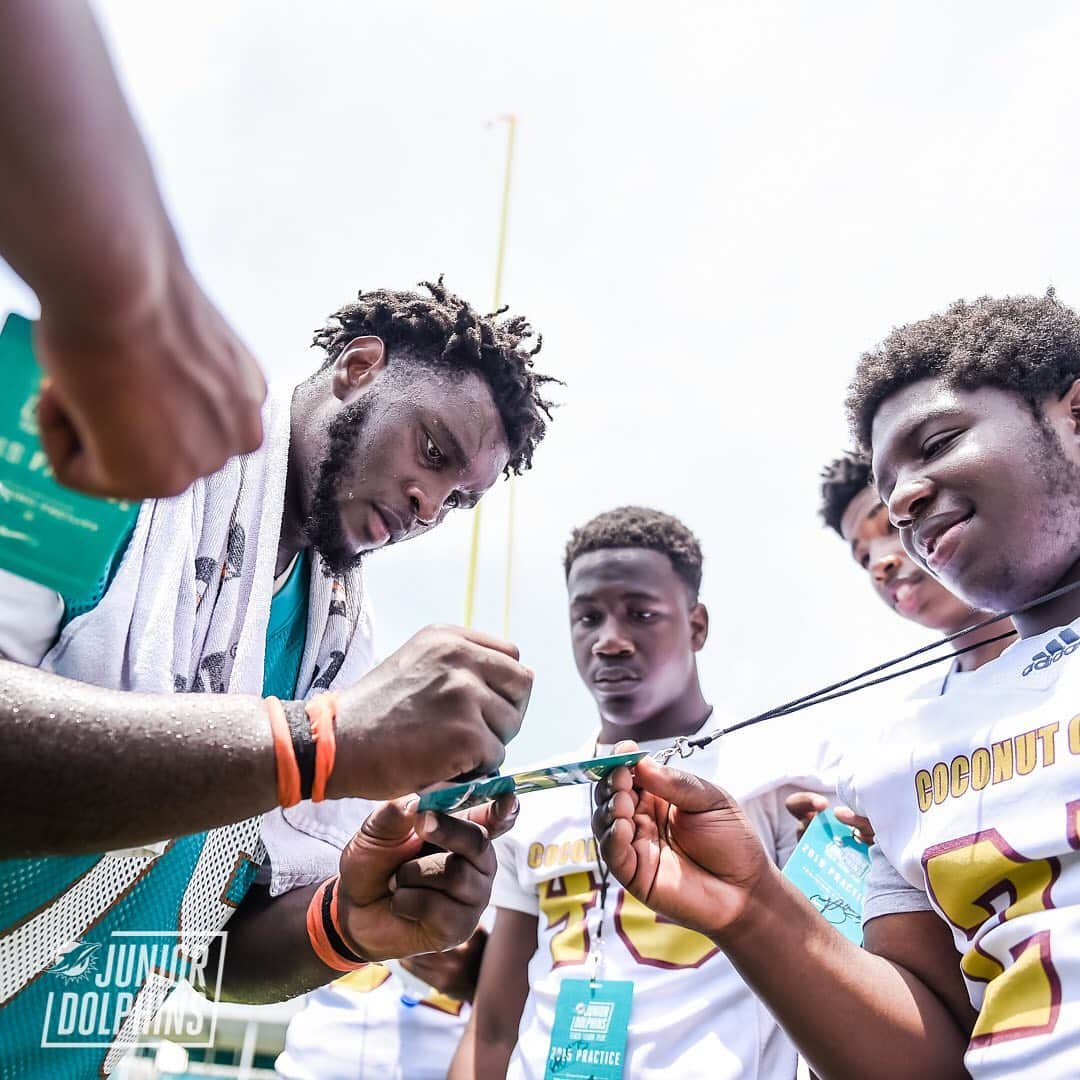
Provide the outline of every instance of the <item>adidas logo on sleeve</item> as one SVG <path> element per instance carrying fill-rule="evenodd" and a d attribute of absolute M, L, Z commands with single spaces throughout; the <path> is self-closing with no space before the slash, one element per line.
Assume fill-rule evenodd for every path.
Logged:
<path fill-rule="evenodd" d="M 1068 627 L 1064 627 L 1053 637 L 1047 642 L 1043 648 L 1033 656 L 1031 662 L 1022 670 L 1022 677 L 1026 677 L 1033 671 L 1041 671 L 1076 651 L 1080 643 L 1080 635 Z"/>

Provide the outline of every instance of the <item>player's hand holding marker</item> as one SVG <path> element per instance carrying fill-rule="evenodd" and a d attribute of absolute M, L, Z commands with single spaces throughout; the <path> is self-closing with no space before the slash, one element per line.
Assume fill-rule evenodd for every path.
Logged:
<path fill-rule="evenodd" d="M 511 828 L 518 812 L 517 800 L 511 795 L 472 810 L 459 817 L 430 813 L 417 814 L 415 796 L 386 803 L 373 812 L 342 853 L 337 891 L 338 921 L 345 943 L 357 956 L 373 961 L 451 949 L 470 937 L 488 903 L 497 863 L 491 840 Z"/>
<path fill-rule="evenodd" d="M 776 873 L 755 831 L 732 798 L 700 777 L 663 766 L 647 756 L 631 769 L 621 766 L 597 785 L 593 827 L 603 859 L 616 879 L 634 896 L 655 911 L 717 940 L 733 929 L 749 910 L 761 885 Z M 614 754 L 638 750 L 634 742 L 621 742 L 614 749 Z"/>
<path fill-rule="evenodd" d="M 419 796 L 396 797 L 462 774 L 487 772 L 502 763 L 506 743 L 517 734 L 529 699 L 534 673 L 518 662 L 517 647 L 478 632 L 448 627 L 427 627 L 348 690 L 320 695 L 303 706 L 308 723 L 297 713 L 297 704 L 266 699 L 274 737 L 279 805 L 288 808 L 301 800 L 358 796 L 393 799 L 371 813 L 343 851 L 337 875 L 324 881 L 309 897 L 306 916 L 307 939 L 316 958 L 331 971 L 352 971 L 369 962 L 440 951 L 456 946 L 470 937 L 488 903 L 497 864 L 491 840 L 512 826 L 519 808 L 512 793 L 456 816 L 419 810 Z"/>
<path fill-rule="evenodd" d="M 329 797 L 361 796 L 371 799 L 393 798 L 456 777 L 479 775 L 498 769 L 504 758 L 506 745 L 519 731 L 531 692 L 534 672 L 519 662 L 515 645 L 477 631 L 453 627 L 426 627 L 339 697 L 336 724 L 337 758 L 326 792 Z"/>

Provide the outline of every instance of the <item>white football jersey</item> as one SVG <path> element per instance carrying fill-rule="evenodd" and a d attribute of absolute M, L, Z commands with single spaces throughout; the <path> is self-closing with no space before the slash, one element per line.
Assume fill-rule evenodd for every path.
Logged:
<path fill-rule="evenodd" d="M 881 852 L 910 884 L 925 890 L 935 910 L 951 927 L 971 1001 L 980 1014 L 964 1062 L 975 1078 L 1036 1076 L 1043 1080 L 1077 1076 L 1080 1059 L 1080 654 L 1080 620 L 1069 626 L 1012 644 L 999 658 L 951 686 L 947 695 L 912 703 L 872 748 L 853 757 L 840 795 L 872 819 Z"/>
<path fill-rule="evenodd" d="M 279 1075 L 288 1080 L 444 1080 L 462 1034 L 470 1007 L 443 995 L 433 994 L 417 1005 L 405 1003 L 402 985 L 385 966 L 374 964 L 347 975 L 309 994 L 305 1006 L 289 1023 L 285 1048 L 275 1064 Z"/>
<path fill-rule="evenodd" d="M 556 1004 L 562 979 L 590 977 L 601 919 L 603 928 L 599 978 L 634 981 L 634 988 L 624 1074 L 637 1080 L 661 1075 L 714 1080 L 795 1077 L 795 1050 L 722 953 L 709 939 L 653 913 L 610 878 L 605 904 L 600 903 L 601 873 L 591 829 L 592 785 L 582 785 L 523 795 L 515 829 L 495 842 L 500 861 L 491 904 L 538 916 L 537 948 L 529 964 L 529 991 L 507 1077 L 513 1080 L 538 1080 L 544 1076 Z M 781 865 L 794 848 L 796 823 L 784 808 L 784 797 L 806 785 L 775 777 L 775 747 L 752 731 L 726 737 L 676 764 L 721 786 L 737 798 L 754 824 L 770 857 Z M 594 739 L 578 750 L 577 758 L 593 757 Z M 666 745 L 659 742 L 641 744 L 650 752 Z"/>

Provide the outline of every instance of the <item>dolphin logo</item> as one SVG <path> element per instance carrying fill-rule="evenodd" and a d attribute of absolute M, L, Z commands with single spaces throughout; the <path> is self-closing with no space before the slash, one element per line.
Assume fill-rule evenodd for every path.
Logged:
<path fill-rule="evenodd" d="M 98 942 L 84 942 L 74 941 L 65 946 L 56 962 L 49 970 L 70 980 L 78 980 L 91 972 L 95 963 L 96 955 L 102 944 Z"/>

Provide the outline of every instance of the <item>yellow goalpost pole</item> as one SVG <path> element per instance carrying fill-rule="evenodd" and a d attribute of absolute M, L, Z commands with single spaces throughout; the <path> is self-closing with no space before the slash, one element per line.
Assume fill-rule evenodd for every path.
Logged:
<path fill-rule="evenodd" d="M 511 114 L 500 118 L 507 126 L 507 143 L 496 266 L 493 310 L 497 311 L 501 304 L 502 282 L 506 243 L 516 125 L 516 117 Z M 466 586 L 464 625 L 469 628 L 473 623 L 482 515 L 482 503 L 473 510 L 473 517 Z M 504 636 L 509 633 L 510 587 L 512 571 L 512 558 L 514 495 L 513 476 L 509 478 L 510 492 L 504 607 Z"/>

